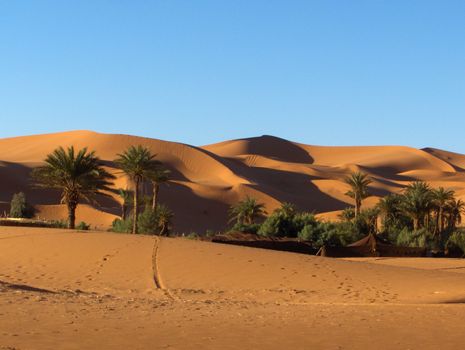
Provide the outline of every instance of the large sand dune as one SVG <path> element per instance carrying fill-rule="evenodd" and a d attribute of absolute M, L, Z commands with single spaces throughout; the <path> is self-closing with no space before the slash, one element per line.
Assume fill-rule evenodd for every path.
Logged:
<path fill-rule="evenodd" d="M 0 229 L 0 349 L 324 349 L 457 349 L 462 347 L 465 293 L 464 264 L 460 259 L 362 259 L 350 261 L 187 240 L 92 232 L 81 233 L 56 229 L 4 228 Z"/>
<path fill-rule="evenodd" d="M 86 131 L 74 131 L 61 133 L 0 139 L 0 198 L 1 210 L 7 210 L 7 204 L 14 192 L 25 191 L 32 203 L 39 206 L 39 215 L 55 219 L 65 214 L 65 208 L 57 208 L 59 197 L 57 193 L 35 189 L 29 178 L 30 170 L 41 163 L 47 154 L 59 146 L 87 147 L 95 151 L 118 177 L 115 186 L 125 188 L 131 185 L 114 167 L 112 160 L 129 145 L 143 145 L 149 147 L 172 172 L 172 181 L 169 186 L 163 186 L 160 193 L 161 201 L 167 204 L 175 213 L 175 231 L 184 232 L 224 229 L 227 222 L 227 208 L 248 194 L 265 203 L 269 213 L 284 201 L 295 203 L 302 210 L 314 211 L 325 217 L 334 218 L 338 212 L 352 203 L 344 193 L 349 189 L 342 179 L 351 171 L 361 170 L 369 174 L 373 180 L 370 190 L 374 196 L 365 201 L 367 206 L 375 204 L 379 196 L 401 191 L 405 185 L 414 180 L 426 180 L 433 186 L 445 186 L 456 190 L 459 198 L 465 199 L 465 156 L 435 149 L 418 150 L 413 148 L 396 146 L 362 147 L 325 147 L 305 145 L 270 136 L 228 141 L 202 147 L 132 136 L 103 134 Z M 106 228 L 120 212 L 118 199 L 115 195 L 112 199 L 100 199 L 100 204 L 92 214 L 89 208 L 78 213 L 78 221 L 83 220 L 98 228 Z"/>

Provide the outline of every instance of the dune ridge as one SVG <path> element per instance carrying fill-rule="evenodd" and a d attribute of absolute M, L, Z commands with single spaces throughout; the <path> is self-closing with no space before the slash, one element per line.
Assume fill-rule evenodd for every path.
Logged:
<path fill-rule="evenodd" d="M 64 212 L 64 208 L 58 206 L 59 197 L 56 193 L 37 189 L 32 186 L 29 176 L 31 169 L 41 163 L 45 156 L 58 146 L 88 147 L 104 160 L 110 171 L 117 175 L 115 187 L 123 188 L 130 187 L 126 178 L 115 169 L 112 160 L 128 146 L 140 144 L 149 148 L 172 171 L 172 181 L 169 186 L 162 186 L 159 198 L 175 212 L 175 230 L 179 232 L 222 230 L 226 227 L 228 207 L 249 194 L 264 203 L 269 213 L 285 201 L 294 203 L 302 210 L 313 211 L 322 217 L 334 218 L 336 213 L 351 204 L 350 198 L 344 195 L 348 188 L 343 179 L 350 171 L 359 170 L 368 173 L 373 180 L 370 189 L 373 196 L 366 201 L 365 206 L 374 205 L 380 196 L 399 191 L 410 182 L 416 180 L 427 180 L 433 187 L 444 186 L 456 190 L 459 199 L 465 199 L 465 155 L 428 148 L 422 150 L 401 146 L 337 147 L 306 145 L 267 135 L 263 136 L 227 141 L 200 147 L 179 143 L 127 135 L 102 134 L 90 131 L 70 131 L 67 132 L 0 139 L 0 209 L 6 211 L 12 194 L 23 190 L 33 205 L 38 206 L 40 215 L 45 218 L 56 219 Z M 100 205 L 83 209 L 78 214 L 78 220 L 83 220 L 100 229 L 106 228 L 120 213 L 119 198 L 114 196 L 110 199 L 100 199 Z"/>

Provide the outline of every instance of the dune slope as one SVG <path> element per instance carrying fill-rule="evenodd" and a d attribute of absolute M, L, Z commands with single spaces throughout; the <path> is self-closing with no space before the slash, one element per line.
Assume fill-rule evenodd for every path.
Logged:
<path fill-rule="evenodd" d="M 0 349 L 51 349 L 93 349 L 98 348 L 133 349 L 219 349 L 280 349 L 287 348 L 350 349 L 371 348 L 375 343 L 377 349 L 459 349 L 463 339 L 462 321 L 465 314 L 465 283 L 462 273 L 454 272 L 464 266 L 460 260 L 414 259 L 407 264 L 401 258 L 397 263 L 380 264 L 369 261 L 349 261 L 187 240 L 91 232 L 81 233 L 54 229 L 8 228 L 2 227 L 0 233 Z"/>
<path fill-rule="evenodd" d="M 269 213 L 285 201 L 294 203 L 302 210 L 313 211 L 329 218 L 337 217 L 336 213 L 352 203 L 345 193 L 348 189 L 343 178 L 352 171 L 360 170 L 369 174 L 373 180 L 370 190 L 373 196 L 366 201 L 367 206 L 373 205 L 379 196 L 401 191 L 410 181 L 423 180 L 430 182 L 432 186 L 444 186 L 456 190 L 459 198 L 465 199 L 464 172 L 465 156 L 440 150 L 426 149 L 422 150 L 398 146 L 356 147 L 324 147 L 300 144 L 271 136 L 264 136 L 223 142 L 201 147 L 134 136 L 103 134 L 87 131 L 72 131 L 60 133 L 0 139 L 0 209 L 8 212 L 8 203 L 15 192 L 24 191 L 32 204 L 38 206 L 38 216 L 55 219 L 64 215 L 65 207 L 59 207 L 59 193 L 35 189 L 29 175 L 31 170 L 42 162 L 46 155 L 58 146 L 86 147 L 97 152 L 111 171 L 118 176 L 114 188 L 131 188 L 130 184 L 124 176 L 114 168 L 113 160 L 130 145 L 142 145 L 150 148 L 172 173 L 172 182 L 160 189 L 160 200 L 171 208 L 175 214 L 174 226 L 177 232 L 202 232 L 208 229 L 221 230 L 227 226 L 227 208 L 249 194 L 265 204 Z M 98 198 L 99 205 L 93 205 L 95 211 L 83 210 L 81 219 L 100 229 L 105 229 L 120 213 L 120 200 L 115 194 L 110 198 Z M 145 193 L 150 196 L 150 186 L 146 186 Z"/>

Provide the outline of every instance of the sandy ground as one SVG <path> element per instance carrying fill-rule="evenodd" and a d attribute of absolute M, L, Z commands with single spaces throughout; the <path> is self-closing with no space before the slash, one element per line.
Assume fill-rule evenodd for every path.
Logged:
<path fill-rule="evenodd" d="M 0 227 L 0 349 L 300 349 L 460 349 L 464 340 L 465 296 L 464 261 L 456 259 L 361 259 L 350 261 L 187 240 L 90 232 L 73 232 L 62 230 Z"/>

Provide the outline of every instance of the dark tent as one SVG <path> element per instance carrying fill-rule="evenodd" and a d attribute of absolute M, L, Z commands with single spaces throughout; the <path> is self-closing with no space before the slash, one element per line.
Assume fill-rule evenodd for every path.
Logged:
<path fill-rule="evenodd" d="M 426 256 L 426 249 L 417 247 L 405 247 L 393 245 L 374 234 L 370 234 L 360 240 L 345 247 L 326 247 L 324 245 L 316 255 L 332 257 L 417 257 Z"/>
<path fill-rule="evenodd" d="M 220 243 L 243 246 L 266 249 L 299 253 L 312 255 L 316 253 L 316 251 L 310 243 L 306 242 L 302 242 L 295 238 L 289 238 L 265 237 L 253 234 L 238 232 L 232 232 L 214 237 L 210 240 L 215 243 Z"/>

